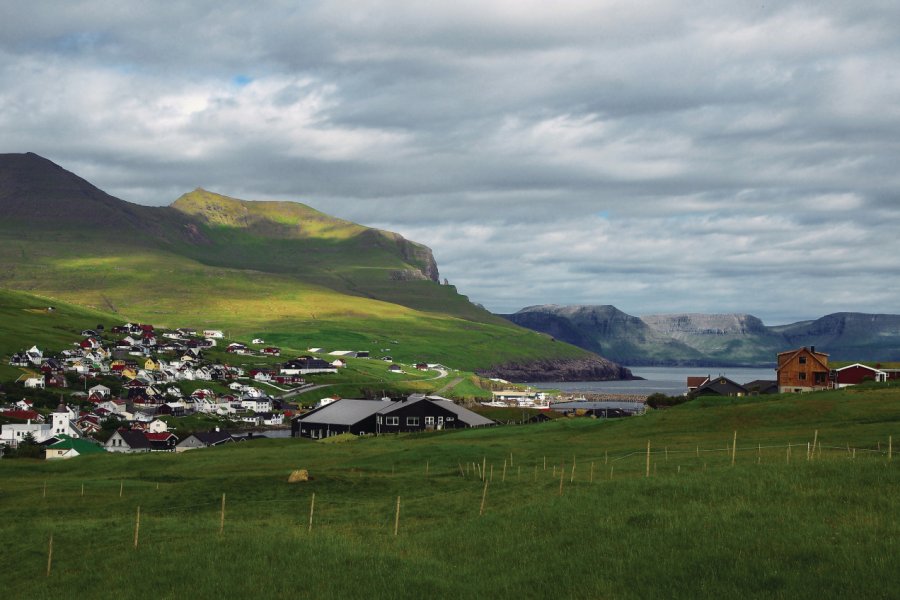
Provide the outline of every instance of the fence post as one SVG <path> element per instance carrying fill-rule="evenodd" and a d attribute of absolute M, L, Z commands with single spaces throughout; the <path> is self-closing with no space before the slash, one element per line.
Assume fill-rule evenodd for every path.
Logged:
<path fill-rule="evenodd" d="M 135 527 L 134 536 L 134 549 L 137 549 L 138 545 L 139 538 L 140 520 L 141 511 L 140 510 L 140 504 L 137 507 Z"/>
<path fill-rule="evenodd" d="M 815 458 L 815 453 L 818 441 L 818 430 L 815 430 L 813 443 L 812 444 L 812 458 Z"/>
<path fill-rule="evenodd" d="M 506 459 L 504 459 L 501 482 L 505 482 L 505 477 L 507 465 L 507 463 Z"/>
<path fill-rule="evenodd" d="M 395 538 L 398 534 L 399 523 L 400 511 L 400 497 L 398 494 L 396 505 L 395 521 L 394 534 Z"/>
<path fill-rule="evenodd" d="M 646 460 L 646 465 L 645 478 L 650 476 L 651 452 L 651 448 L 649 439 L 647 443 Z"/>
<path fill-rule="evenodd" d="M 486 497 L 486 495 L 488 487 L 488 482 L 486 479 L 484 482 L 483 493 L 480 506 L 479 516 L 483 515 Z"/>
<path fill-rule="evenodd" d="M 119 496 L 120 498 L 123 496 L 124 482 L 122 479 L 120 482 L 120 492 Z"/>
<path fill-rule="evenodd" d="M 559 490 L 558 495 L 561 496 L 563 492 L 563 486 L 565 470 L 564 469 L 564 462 L 560 467 L 560 477 Z"/>
<path fill-rule="evenodd" d="M 222 495 L 220 517 L 220 526 L 219 535 L 222 535 L 224 531 L 225 515 L 226 496 L 224 492 Z"/>
<path fill-rule="evenodd" d="M 736 454 L 736 443 L 737 431 L 735 430 L 734 432 L 732 448 L 732 455 L 731 466 L 734 466 L 735 462 Z"/>
<path fill-rule="evenodd" d="M 312 493 L 310 508 L 308 528 L 308 532 L 311 533 L 313 522 L 314 509 L 315 501 L 315 492 Z"/>

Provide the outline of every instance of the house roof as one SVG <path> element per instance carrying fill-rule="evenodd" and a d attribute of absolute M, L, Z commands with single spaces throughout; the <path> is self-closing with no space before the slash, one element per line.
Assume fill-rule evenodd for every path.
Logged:
<path fill-rule="evenodd" d="M 62 434 L 57 437 L 64 438 L 59 441 L 47 447 L 58 450 L 61 449 L 73 449 L 80 454 L 98 453 L 107 452 L 102 446 L 88 440 L 80 438 L 73 438 L 66 435 Z"/>
<path fill-rule="evenodd" d="M 386 401 L 380 400 L 364 400 L 342 399 L 309 412 L 297 418 L 301 422 L 305 421 L 319 423 L 341 425 L 356 423 L 384 409 L 387 405 Z"/>
<path fill-rule="evenodd" d="M 194 437 L 202 443 L 208 446 L 212 446 L 224 443 L 228 443 L 234 441 L 230 433 L 223 431 L 211 431 L 207 432 L 197 432 L 188 437 Z M 186 442 L 188 438 L 185 439 Z"/>
<path fill-rule="evenodd" d="M 727 395 L 730 393 L 746 393 L 747 389 L 743 386 L 723 376 L 719 376 L 711 379 L 706 383 L 696 389 L 696 393 L 710 392 L 714 394 L 723 395 Z"/>
<path fill-rule="evenodd" d="M 868 370 L 874 373 L 879 373 L 886 372 L 881 369 L 859 363 L 855 363 L 847 366 L 835 369 L 838 372 L 854 368 L 860 368 Z"/>
<path fill-rule="evenodd" d="M 695 388 L 701 386 L 709 380 L 709 376 L 687 376 L 687 387 L 691 388 Z"/>
<path fill-rule="evenodd" d="M 796 356 L 805 353 L 809 355 L 824 368 L 827 369 L 827 361 L 829 354 L 812 350 L 808 348 L 804 347 L 795 350 L 782 352 L 777 355 L 778 361 L 778 366 L 776 367 L 776 371 L 780 371 L 782 367 L 790 362 Z"/>
<path fill-rule="evenodd" d="M 150 441 L 166 441 L 171 438 L 178 438 L 170 432 L 161 432 L 157 433 L 149 432 L 144 432 L 144 436 Z"/>
<path fill-rule="evenodd" d="M 151 448 L 150 442 L 142 431 L 118 430 L 114 435 L 118 434 L 125 443 L 131 448 Z"/>

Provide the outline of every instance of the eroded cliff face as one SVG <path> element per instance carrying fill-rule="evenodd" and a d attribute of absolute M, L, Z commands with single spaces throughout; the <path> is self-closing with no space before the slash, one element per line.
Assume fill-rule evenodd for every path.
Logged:
<path fill-rule="evenodd" d="M 553 360 L 540 360 L 523 363 L 512 363 L 477 372 L 481 376 L 499 378 L 515 382 L 562 381 L 598 381 L 635 379 L 630 370 L 604 358 L 598 356 L 581 359 Z"/>

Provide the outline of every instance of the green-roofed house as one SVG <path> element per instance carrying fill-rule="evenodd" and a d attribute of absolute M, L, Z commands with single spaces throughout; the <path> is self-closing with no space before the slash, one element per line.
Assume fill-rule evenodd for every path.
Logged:
<path fill-rule="evenodd" d="M 45 460 L 67 459 L 86 454 L 99 453 L 107 452 L 103 447 L 89 440 L 81 438 L 75 438 L 65 435 L 59 435 L 60 441 L 46 447 L 45 452 Z"/>

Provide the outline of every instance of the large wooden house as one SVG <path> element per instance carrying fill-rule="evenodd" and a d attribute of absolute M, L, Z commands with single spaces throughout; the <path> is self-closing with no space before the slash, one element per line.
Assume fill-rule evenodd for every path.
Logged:
<path fill-rule="evenodd" d="M 828 365 L 829 354 L 817 352 L 814 346 L 809 348 L 802 348 L 786 352 L 778 353 L 776 369 L 779 393 L 804 392 L 823 390 L 831 388 L 830 371 Z"/>

